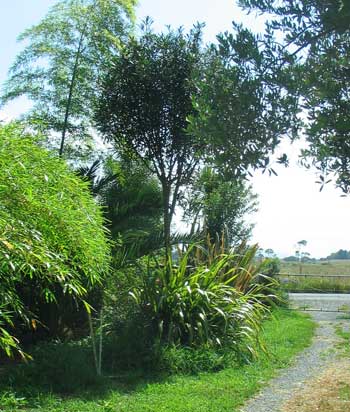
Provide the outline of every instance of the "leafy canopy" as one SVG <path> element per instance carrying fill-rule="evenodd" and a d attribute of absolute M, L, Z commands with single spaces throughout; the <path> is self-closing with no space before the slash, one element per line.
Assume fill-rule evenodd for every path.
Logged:
<path fill-rule="evenodd" d="M 292 63 L 291 78 L 298 81 L 300 96 L 300 107 L 305 110 L 308 116 L 305 129 L 309 148 L 302 153 L 306 164 L 312 163 L 321 171 L 320 182 L 322 186 L 326 182 L 325 175 L 329 174 L 335 178 L 337 186 L 341 188 L 344 193 L 348 194 L 350 190 L 350 106 L 349 94 L 350 76 L 350 3 L 344 0 L 332 0 L 324 1 L 316 0 L 272 1 L 268 2 L 261 0 L 240 0 L 241 5 L 247 9 L 266 13 L 268 31 L 279 32 L 279 38 L 283 38 L 282 44 L 274 50 L 280 68 Z"/>
<path fill-rule="evenodd" d="M 107 140 L 114 143 L 120 152 L 126 157 L 139 159 L 153 173 L 158 177 L 162 190 L 165 244 L 169 252 L 170 226 L 181 186 L 187 184 L 199 160 L 195 156 L 196 148 L 193 138 L 186 132 L 188 116 L 195 112 L 192 103 L 192 96 L 195 91 L 194 74 L 201 65 L 201 27 L 196 27 L 187 36 L 180 30 L 157 34 L 152 31 L 147 21 L 140 39 L 131 38 L 122 48 L 121 55 L 116 57 L 101 82 L 100 93 L 95 116 L 98 128 Z"/>
<path fill-rule="evenodd" d="M 265 169 L 269 167 L 271 153 L 286 135 L 295 136 L 299 126 L 295 95 L 288 92 L 284 80 L 286 73 L 274 71 L 275 58 L 270 48 L 272 40 L 270 33 L 263 37 L 256 35 L 239 25 L 234 24 L 232 33 L 228 31 L 217 36 L 218 44 L 211 46 L 206 55 L 205 71 L 197 74 L 197 93 L 192 97 L 197 111 L 197 117 L 191 117 L 190 131 L 201 141 L 202 157 L 207 165 L 211 165 L 223 175 L 238 178 L 249 174 L 252 169 Z M 279 162 L 285 162 L 285 157 L 280 157 Z"/>

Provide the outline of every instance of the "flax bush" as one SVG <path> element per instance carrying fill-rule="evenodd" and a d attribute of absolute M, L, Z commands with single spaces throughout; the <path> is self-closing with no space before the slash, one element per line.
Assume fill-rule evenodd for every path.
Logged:
<path fill-rule="evenodd" d="M 255 355 L 257 346 L 262 346 L 260 339 L 261 324 L 264 317 L 269 310 L 266 300 L 266 285 L 259 284 L 257 276 L 250 275 L 254 253 L 248 248 L 245 253 L 239 258 L 230 254 L 218 255 L 209 265 L 193 266 L 189 265 L 189 261 L 193 252 L 193 246 L 182 256 L 178 266 L 171 265 L 164 267 L 149 262 L 147 269 L 142 271 L 142 285 L 132 290 L 131 295 L 142 311 L 151 318 L 159 341 L 168 344 L 178 344 L 191 347 L 197 347 L 204 345 L 211 347 L 228 345 L 239 351 L 247 351 Z M 240 266 L 232 265 L 238 262 Z"/>

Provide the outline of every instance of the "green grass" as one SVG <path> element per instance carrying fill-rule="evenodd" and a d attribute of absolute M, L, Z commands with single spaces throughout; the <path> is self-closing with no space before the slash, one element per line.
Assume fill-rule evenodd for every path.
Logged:
<path fill-rule="evenodd" d="M 344 329 L 342 324 L 338 325 L 336 325 L 335 328 L 336 334 L 343 339 L 339 342 L 338 347 L 343 355 L 344 356 L 348 358 L 350 357 L 350 331 Z"/>
<path fill-rule="evenodd" d="M 203 373 L 193 376 L 174 376 L 161 379 L 138 380 L 134 378 L 124 379 L 119 382 L 110 380 L 101 387 L 88 393 L 79 393 L 69 397 L 63 397 L 53 393 L 40 393 L 34 386 L 30 388 L 18 389 L 15 381 L 12 388 L 4 388 L 0 394 L 0 412 L 14 412 L 18 411 L 37 412 L 44 410 L 48 412 L 176 412 L 213 412 L 238 411 L 238 407 L 276 374 L 277 370 L 289 365 L 295 354 L 310 344 L 315 325 L 307 316 L 298 313 L 281 309 L 275 312 L 274 318 L 265 322 L 264 337 L 270 356 L 262 355 L 258 360 L 249 364 L 228 368 L 216 373 Z"/>
<path fill-rule="evenodd" d="M 339 390 L 339 395 L 340 399 L 347 401 L 350 401 L 350 386 L 348 384 L 344 384 Z"/>

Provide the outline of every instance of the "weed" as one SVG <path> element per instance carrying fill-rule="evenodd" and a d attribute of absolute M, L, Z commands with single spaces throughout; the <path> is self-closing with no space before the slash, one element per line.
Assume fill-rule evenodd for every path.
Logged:
<path fill-rule="evenodd" d="M 341 386 L 339 389 L 339 397 L 343 400 L 350 401 L 350 388 L 349 384 L 344 384 L 344 386 Z"/>
<path fill-rule="evenodd" d="M 22 396 L 19 396 L 15 393 L 11 391 L 6 391 L 0 394 L 0 406 L 1 410 L 4 408 L 22 408 L 26 406 L 27 402 L 26 398 Z"/>

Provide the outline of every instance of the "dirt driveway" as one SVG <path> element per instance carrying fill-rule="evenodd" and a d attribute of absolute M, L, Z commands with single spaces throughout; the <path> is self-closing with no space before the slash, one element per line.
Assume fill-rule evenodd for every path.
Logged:
<path fill-rule="evenodd" d="M 344 312 L 350 311 L 350 294 L 290 294 L 291 306 L 297 308 L 306 308 L 313 311 L 308 312 L 319 325 L 317 329 L 311 346 L 298 355 L 290 367 L 283 370 L 279 376 L 274 379 L 256 396 L 249 401 L 240 411 L 245 412 L 350 412 L 350 359 L 340 358 L 339 343 L 345 341 L 336 333 L 339 329 L 346 331 L 350 329 L 350 315 Z"/>

